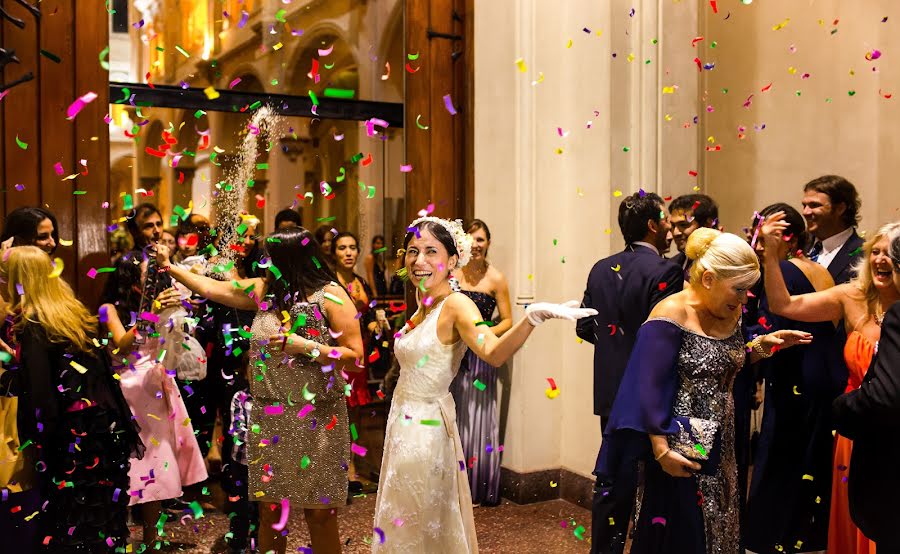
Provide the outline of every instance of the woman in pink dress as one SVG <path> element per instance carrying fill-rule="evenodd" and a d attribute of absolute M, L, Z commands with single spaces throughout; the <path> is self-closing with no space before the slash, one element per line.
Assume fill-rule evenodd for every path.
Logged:
<path fill-rule="evenodd" d="M 185 405 L 174 380 L 175 369 L 167 369 L 161 362 L 167 355 L 174 356 L 176 348 L 184 348 L 181 344 L 165 344 L 155 331 L 157 326 L 162 330 L 167 323 L 169 314 L 182 304 L 182 294 L 166 281 L 159 294 L 149 294 L 142 274 L 146 274 L 147 263 L 141 251 L 132 251 L 123 256 L 108 284 L 106 297 L 114 296 L 119 299 L 116 303 L 102 304 L 99 318 L 111 335 L 110 348 L 113 367 L 118 373 L 122 391 L 140 429 L 140 437 L 147 449 L 142 460 L 131 459 L 130 480 L 130 505 L 140 505 L 143 522 L 143 542 L 151 549 L 159 539 L 162 527 L 157 527 L 161 512 L 161 501 L 181 496 L 183 487 L 205 480 L 208 475 Z M 145 329 L 137 323 L 142 321 L 150 323 Z M 197 356 L 205 358 L 205 352 L 197 352 Z M 153 299 L 141 302 L 143 296 Z"/>

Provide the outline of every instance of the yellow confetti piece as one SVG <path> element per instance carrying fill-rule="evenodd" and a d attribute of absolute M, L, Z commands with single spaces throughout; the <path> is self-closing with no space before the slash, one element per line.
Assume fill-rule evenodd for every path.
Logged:
<path fill-rule="evenodd" d="M 49 273 L 49 278 L 58 278 L 62 273 L 64 268 L 64 264 L 63 259 L 56 257 L 53 262 L 53 268 L 50 274 Z"/>
<path fill-rule="evenodd" d="M 569 39 L 566 46 L 567 49 L 572 47 L 573 44 L 573 40 L 571 39 Z"/>
<path fill-rule="evenodd" d="M 802 478 L 803 480 L 814 481 L 814 477 L 812 475 L 808 474 L 804 474 Z"/>
<path fill-rule="evenodd" d="M 691 189 L 695 192 L 700 192 L 701 189 L 700 188 L 698 185 L 696 185 Z"/>
<path fill-rule="evenodd" d="M 626 58 L 628 62 L 633 62 L 634 58 L 635 60 L 635 55 L 632 53 L 630 53 Z"/>
<path fill-rule="evenodd" d="M 617 264 L 616 266 L 612 266 L 611 269 L 615 272 L 619 272 L 621 268 L 621 264 Z"/>
<path fill-rule="evenodd" d="M 188 426 L 191 422 L 191 418 L 189 417 L 188 417 L 182 422 L 182 426 Z"/>
<path fill-rule="evenodd" d="M 147 416 L 152 418 L 158 421 L 161 421 L 161 418 L 158 416 L 152 413 L 148 413 Z"/>
<path fill-rule="evenodd" d="M 536 80 L 532 81 L 532 86 L 536 86 L 535 85 L 543 82 L 544 80 L 544 76 L 543 72 L 539 72 L 539 78 Z"/>
<path fill-rule="evenodd" d="M 797 71 L 796 68 L 792 67 L 789 67 L 788 70 L 789 74 L 794 75 L 792 74 L 796 74 Z"/>
<path fill-rule="evenodd" d="M 527 72 L 527 66 L 523 58 L 518 58 L 515 62 L 516 66 L 517 66 L 519 71 L 523 73 Z"/>
<path fill-rule="evenodd" d="M 622 191 L 618 189 L 613 192 L 613 196 L 616 197 L 621 197 L 623 193 L 622 192 Z"/>
<path fill-rule="evenodd" d="M 40 511 L 38 510 L 36 511 L 30 515 L 25 517 L 24 520 L 26 521 L 30 521 L 40 513 Z"/>
<path fill-rule="evenodd" d="M 674 94 L 676 87 L 674 86 L 664 86 L 662 90 L 663 95 L 664 94 Z"/>
<path fill-rule="evenodd" d="M 548 399 L 554 399 L 559 396 L 560 392 L 560 388 L 553 389 L 548 387 L 545 391 L 545 395 L 546 395 Z"/>
<path fill-rule="evenodd" d="M 783 29 L 786 25 L 787 26 L 790 21 L 790 18 L 786 18 L 785 20 L 773 26 L 771 30 L 776 31 Z"/>
<path fill-rule="evenodd" d="M 150 442 L 155 446 L 159 446 L 160 443 L 159 442 L 155 437 L 151 437 Z"/>
<path fill-rule="evenodd" d="M 613 526 L 615 525 L 615 521 L 613 517 L 608 517 L 609 525 Z"/>
<path fill-rule="evenodd" d="M 715 137 L 713 136 L 709 136 L 707 139 L 708 142 L 710 143 L 714 143 L 715 141 Z"/>
<path fill-rule="evenodd" d="M 605 234 L 610 235 L 612 233 L 612 229 L 610 228 L 606 228 L 604 232 Z"/>
<path fill-rule="evenodd" d="M 559 485 L 556 482 L 551 480 L 550 482 L 550 486 L 551 488 L 555 488 Z"/>
<path fill-rule="evenodd" d="M 214 100 L 220 97 L 220 93 L 212 86 L 210 86 L 204 89 L 204 93 L 209 100 Z"/>
<path fill-rule="evenodd" d="M 85 374 L 88 370 L 88 369 L 73 360 L 69 362 L 71 367 L 72 367 L 81 374 Z"/>
<path fill-rule="evenodd" d="M 794 386 L 793 387 L 793 394 L 796 395 L 801 395 L 801 394 L 798 390 L 796 385 Z"/>
<path fill-rule="evenodd" d="M 64 239 L 60 238 L 59 242 L 61 246 L 69 247 L 67 246 L 72 246 L 74 242 L 73 240 Z"/>
<path fill-rule="evenodd" d="M 556 154 L 559 155 L 563 153 L 563 149 L 561 148 L 557 148 L 555 151 Z"/>
<path fill-rule="evenodd" d="M 279 49 L 283 48 L 283 44 L 280 42 L 279 42 L 273 46 L 273 50 L 276 51 L 281 50 Z"/>
<path fill-rule="evenodd" d="M 533 274 L 528 274 L 527 276 L 528 280 L 533 280 L 534 278 Z"/>
<path fill-rule="evenodd" d="M 669 114 L 666 114 L 664 117 L 665 121 L 670 121 L 674 118 Z"/>

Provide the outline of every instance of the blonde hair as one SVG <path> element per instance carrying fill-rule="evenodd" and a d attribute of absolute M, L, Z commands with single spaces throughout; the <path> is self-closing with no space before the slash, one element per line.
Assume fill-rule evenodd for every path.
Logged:
<path fill-rule="evenodd" d="M 885 237 L 891 238 L 900 232 L 900 221 L 883 225 L 876 233 L 866 239 L 862 247 L 862 255 L 854 265 L 853 269 L 855 276 L 850 282 L 856 287 L 865 298 L 868 314 L 872 315 L 876 314 L 879 294 L 872 277 L 870 258 L 875 244 Z"/>
<path fill-rule="evenodd" d="M 49 256 L 39 248 L 32 246 L 23 246 L 10 249 L 0 264 L 0 272 L 9 291 L 10 309 L 21 313 L 15 324 L 16 331 L 21 331 L 27 322 L 38 324 L 44 329 L 50 341 L 54 343 L 70 343 L 81 351 L 89 352 L 93 350 L 92 337 L 97 336 L 98 320 L 75 296 L 70 286 L 60 277 L 50 277 L 54 268 Z"/>
<path fill-rule="evenodd" d="M 725 233 L 709 228 L 699 228 L 692 232 L 688 239 L 685 251 L 687 257 L 693 261 L 690 271 L 690 284 L 698 285 L 705 271 L 711 271 L 717 279 L 739 279 L 744 288 L 748 288 L 758 281 L 760 277 L 760 268 L 757 255 L 747 242 L 734 234 Z"/>

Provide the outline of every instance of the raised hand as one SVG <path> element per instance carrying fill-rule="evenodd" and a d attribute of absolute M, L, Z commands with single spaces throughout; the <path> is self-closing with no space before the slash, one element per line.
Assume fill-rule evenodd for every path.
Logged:
<path fill-rule="evenodd" d="M 700 464 L 686 458 L 673 450 L 669 450 L 658 460 L 663 470 L 668 474 L 674 477 L 691 477 L 701 468 Z"/>
<path fill-rule="evenodd" d="M 171 287 L 160 292 L 155 299 L 151 307 L 151 313 L 158 314 L 165 310 L 171 308 L 181 305 L 181 300 L 182 296 L 180 291 L 174 287 Z"/>
<path fill-rule="evenodd" d="M 162 268 L 168 267 L 170 264 L 170 259 L 171 253 L 167 245 L 161 243 L 155 244 L 156 257 L 158 266 Z"/>
<path fill-rule="evenodd" d="M 784 231 L 790 226 L 785 219 L 786 215 L 782 210 L 773 214 L 766 216 L 759 230 L 760 238 L 766 246 L 771 246 L 777 248 L 772 252 L 777 252 L 778 243 L 784 239 Z"/>
<path fill-rule="evenodd" d="M 577 300 L 571 300 L 562 304 L 548 303 L 541 302 L 529 305 L 526 309 L 526 316 L 529 322 L 532 326 L 536 326 L 549 319 L 555 319 L 574 320 L 597 315 L 597 311 L 593 309 L 580 307 L 581 302 Z"/>

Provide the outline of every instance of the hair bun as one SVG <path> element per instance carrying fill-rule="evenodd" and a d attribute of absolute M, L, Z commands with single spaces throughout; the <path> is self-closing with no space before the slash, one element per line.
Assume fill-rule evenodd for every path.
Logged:
<path fill-rule="evenodd" d="M 715 229 L 702 227 L 693 231 L 690 235 L 686 244 L 685 253 L 688 258 L 695 261 L 700 259 L 706 252 L 714 240 L 719 237 L 722 233 Z"/>

